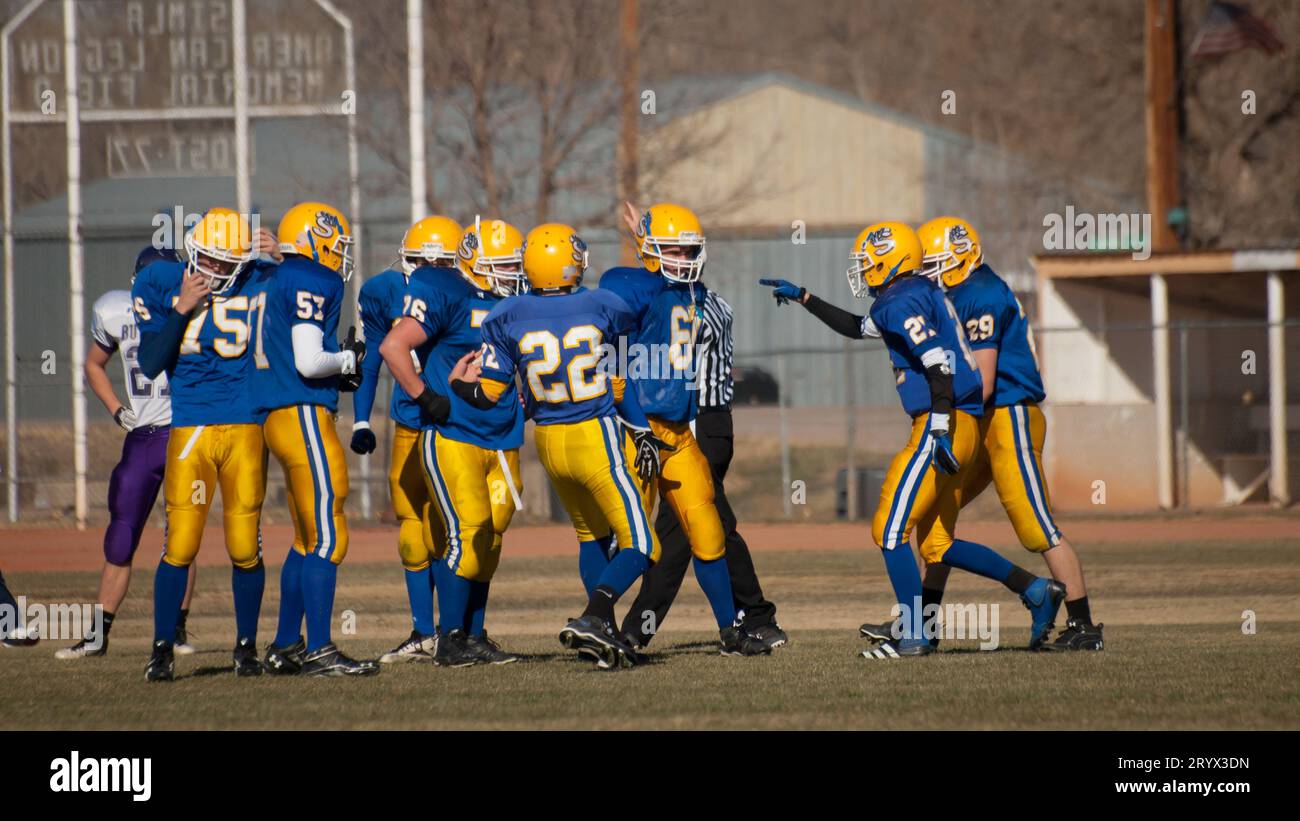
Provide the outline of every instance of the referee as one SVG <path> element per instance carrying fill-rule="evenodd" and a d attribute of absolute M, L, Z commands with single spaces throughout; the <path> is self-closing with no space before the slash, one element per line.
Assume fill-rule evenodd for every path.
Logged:
<path fill-rule="evenodd" d="M 733 455 L 733 427 L 731 404 L 733 392 L 732 367 L 732 307 L 714 291 L 707 289 L 702 312 L 702 321 L 697 346 L 699 408 L 691 428 L 710 466 L 714 485 L 715 503 L 726 535 L 725 554 L 736 607 L 744 628 L 772 649 L 787 643 L 787 636 L 775 620 L 776 606 L 765 599 L 746 543 L 737 530 L 737 519 L 725 495 L 723 483 Z M 645 575 L 638 595 L 625 618 L 621 633 L 636 645 L 644 648 L 662 624 L 677 595 L 691 558 L 688 540 L 670 506 L 661 503 L 655 525 L 661 544 L 661 558 Z"/>

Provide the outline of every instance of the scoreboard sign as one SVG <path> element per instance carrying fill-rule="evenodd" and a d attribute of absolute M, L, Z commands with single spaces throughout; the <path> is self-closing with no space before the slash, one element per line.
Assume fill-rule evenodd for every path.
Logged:
<path fill-rule="evenodd" d="M 83 117 L 90 119 L 97 113 L 150 111 L 204 108 L 227 109 L 234 105 L 233 39 L 230 0 L 100 0 L 76 3 L 80 78 L 79 94 Z M 337 106 L 344 89 L 344 32 L 310 0 L 257 0 L 250 5 L 246 42 L 249 101 L 253 108 L 288 106 Z M 49 92 L 62 93 L 64 52 L 60 3 L 48 3 L 14 33 L 11 45 L 11 108 L 16 112 L 40 112 Z"/>

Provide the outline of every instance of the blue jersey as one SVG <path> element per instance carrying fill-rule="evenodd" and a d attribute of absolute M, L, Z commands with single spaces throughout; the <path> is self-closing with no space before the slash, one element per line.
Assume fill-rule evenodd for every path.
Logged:
<path fill-rule="evenodd" d="M 516 371 L 523 375 L 533 420 L 539 425 L 574 423 L 616 414 L 614 394 L 608 382 L 609 367 L 601 361 L 618 346 L 618 338 L 632 332 L 636 319 L 630 308 L 613 291 L 580 289 L 569 294 L 547 295 L 526 294 L 509 297 L 496 306 L 483 324 L 485 348 L 482 377 L 513 385 Z"/>
<path fill-rule="evenodd" d="M 259 271 L 256 265 L 251 273 L 245 272 L 226 294 L 213 297 L 193 310 L 182 340 L 175 365 L 167 371 L 172 401 L 172 425 L 178 427 L 226 424 L 243 424 L 257 421 L 249 394 L 251 281 Z M 157 261 L 142 269 L 136 277 L 132 290 L 132 302 L 141 335 L 161 332 L 179 296 L 186 265 L 179 262 Z"/>
<path fill-rule="evenodd" d="M 953 308 L 938 285 L 921 276 L 908 276 L 890 286 L 871 306 L 870 317 L 880 332 L 889 352 L 899 394 L 905 411 L 913 416 L 930 411 L 931 397 L 922 358 L 929 350 L 940 349 L 944 352 L 953 370 L 954 408 L 978 416 L 982 415 L 982 384 L 979 372 Z"/>
<path fill-rule="evenodd" d="M 383 362 L 379 349 L 387 333 L 405 314 L 404 300 L 407 288 L 407 276 L 399 270 L 389 269 L 365 281 L 360 291 L 358 305 L 368 353 L 362 367 L 363 377 L 362 385 L 354 394 L 354 415 L 357 422 L 369 422 L 376 393 L 378 376 Z M 389 412 L 392 419 L 399 424 L 412 429 L 421 429 L 421 408 L 398 384 L 394 383 Z M 421 369 L 434 345 L 431 338 L 414 351 L 417 369 Z"/>
<path fill-rule="evenodd" d="M 1032 331 L 1021 305 L 1011 289 L 989 266 L 983 265 L 973 271 L 964 282 L 948 290 L 948 295 L 964 327 L 971 350 L 994 349 L 998 351 L 996 382 L 990 400 L 991 406 L 1002 407 L 1026 402 L 1039 403 L 1046 397 L 1038 366 Z"/>
<path fill-rule="evenodd" d="M 449 379 L 452 368 L 464 354 L 482 349 L 483 341 L 481 327 L 488 314 L 502 300 L 470 283 L 456 268 L 423 266 L 412 272 L 404 299 L 405 313 L 418 321 L 429 338 L 431 349 L 423 365 L 424 382 L 438 393 L 449 396 L 451 409 L 448 421 L 435 426 L 425 421 L 420 427 L 435 427 L 444 437 L 490 449 L 507 450 L 521 447 L 523 440 L 523 415 L 515 385 L 511 380 L 496 406 L 486 410 L 475 408 L 450 391 Z"/>
<path fill-rule="evenodd" d="M 318 405 L 337 412 L 339 375 L 308 379 L 297 370 L 291 333 L 295 326 L 305 324 L 321 329 L 323 350 L 328 353 L 339 352 L 337 336 L 344 295 L 344 284 L 338 273 L 306 257 L 290 254 L 282 264 L 261 266 L 253 279 L 257 312 L 254 318 L 254 349 L 251 382 L 255 409 L 262 419 L 270 410 L 298 405 Z"/>
<path fill-rule="evenodd" d="M 702 284 L 689 285 L 668 280 L 661 275 L 641 268 L 617 267 L 604 272 L 598 285 L 617 294 L 633 312 L 635 323 L 628 342 L 637 348 L 630 349 L 627 377 L 636 388 L 639 401 L 646 414 L 668 421 L 681 422 L 693 419 L 698 408 L 696 337 L 702 321 L 702 312 L 707 290 Z"/>

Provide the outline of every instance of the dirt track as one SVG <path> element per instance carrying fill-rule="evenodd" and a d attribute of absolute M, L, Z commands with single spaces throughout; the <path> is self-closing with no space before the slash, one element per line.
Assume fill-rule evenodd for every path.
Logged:
<path fill-rule="evenodd" d="M 1263 539 L 1300 539 L 1300 516 L 1252 516 L 1086 520 L 1062 520 L 1061 525 L 1068 538 L 1081 549 L 1090 544 L 1129 542 L 1219 541 L 1237 543 Z M 0 570 L 21 572 L 63 570 L 93 570 L 102 566 L 101 530 L 17 529 L 0 531 Z M 763 551 L 799 549 L 863 550 L 871 543 L 867 524 L 781 524 L 743 524 L 742 532 L 752 549 Z M 572 530 L 564 525 L 518 527 L 507 532 L 504 548 L 505 556 L 577 556 Z M 348 562 L 396 562 L 396 527 L 374 527 L 352 530 Z M 1009 524 L 1004 521 L 977 521 L 962 524 L 961 536 L 993 546 L 1010 547 L 1017 543 Z M 266 527 L 263 538 L 269 563 L 277 565 L 292 536 L 287 524 Z M 200 554 L 200 565 L 226 564 L 220 528 L 212 528 L 205 539 L 206 548 Z M 137 564 L 152 565 L 162 546 L 162 530 L 155 528 L 146 532 L 137 555 Z"/>

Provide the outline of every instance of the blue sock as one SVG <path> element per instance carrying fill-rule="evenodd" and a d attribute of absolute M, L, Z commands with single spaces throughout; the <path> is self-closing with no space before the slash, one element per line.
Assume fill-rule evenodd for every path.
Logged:
<path fill-rule="evenodd" d="M 697 581 L 709 602 L 720 630 L 730 626 L 735 621 L 736 611 L 727 565 L 724 557 L 706 561 L 693 556 L 693 566 Z"/>
<path fill-rule="evenodd" d="M 301 575 L 302 581 L 302 592 L 307 624 L 307 652 L 313 652 L 331 643 L 331 623 L 338 568 L 332 561 L 313 555 L 304 558 Z"/>
<path fill-rule="evenodd" d="M 154 604 L 154 619 L 155 623 L 154 640 L 174 641 L 177 621 L 180 613 L 188 580 L 189 567 L 176 567 L 161 559 L 155 575 Z"/>
<path fill-rule="evenodd" d="M 904 614 L 910 614 L 911 619 L 904 619 L 902 634 L 903 638 L 922 637 L 923 616 L 921 603 L 922 589 L 922 580 L 910 544 L 901 543 L 893 549 L 882 549 L 881 551 L 896 598 Z"/>
<path fill-rule="evenodd" d="M 434 635 L 435 630 L 433 612 L 433 576 L 430 567 L 419 571 L 405 570 L 404 575 L 414 630 L 424 636 Z"/>
<path fill-rule="evenodd" d="M 484 622 L 489 592 L 490 582 L 470 581 L 470 593 L 468 605 L 468 634 L 472 636 L 481 636 L 485 633 Z"/>
<path fill-rule="evenodd" d="M 609 536 L 602 540 L 580 542 L 579 561 L 579 567 L 580 577 L 589 598 L 598 584 L 601 575 L 610 562 L 607 553 Z"/>
<path fill-rule="evenodd" d="M 438 614 L 441 615 L 442 600 L 447 594 L 448 577 L 453 574 L 446 562 L 440 559 L 434 559 L 431 564 L 431 575 L 432 581 L 437 598 L 438 610 Z"/>
<path fill-rule="evenodd" d="M 466 630 L 467 613 L 471 590 L 471 581 L 461 577 L 448 568 L 439 589 L 440 634 L 445 635 L 456 629 Z"/>
<path fill-rule="evenodd" d="M 1003 583 L 1016 565 L 989 548 L 969 541 L 955 540 L 942 557 L 942 563 Z"/>
<path fill-rule="evenodd" d="M 301 636 L 302 624 L 305 613 L 302 580 L 303 555 L 290 547 L 280 574 L 280 602 L 278 626 L 274 644 L 279 647 L 289 647 L 298 642 Z"/>
<path fill-rule="evenodd" d="M 618 552 L 598 578 L 596 587 L 605 587 L 612 591 L 614 600 L 623 595 L 631 585 L 649 569 L 650 563 L 645 555 L 634 549 L 623 549 Z"/>
<path fill-rule="evenodd" d="M 258 623 L 265 584 L 265 566 L 259 561 L 255 568 L 247 569 L 232 566 L 232 588 L 237 629 L 237 640 L 248 639 L 255 643 Z"/>

